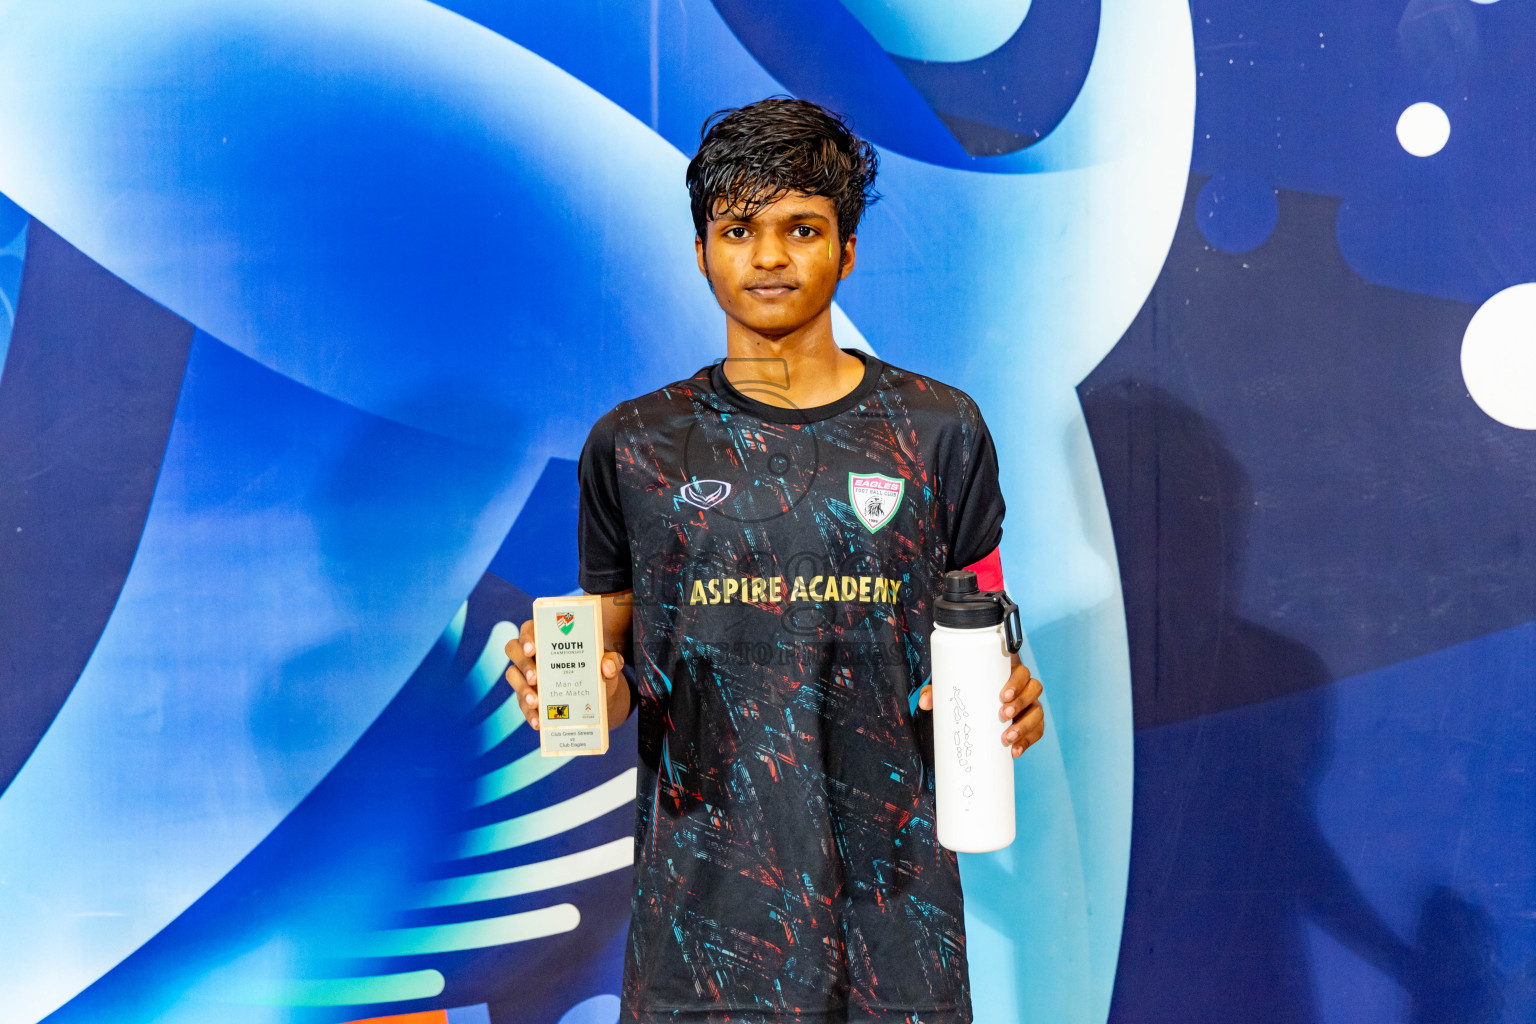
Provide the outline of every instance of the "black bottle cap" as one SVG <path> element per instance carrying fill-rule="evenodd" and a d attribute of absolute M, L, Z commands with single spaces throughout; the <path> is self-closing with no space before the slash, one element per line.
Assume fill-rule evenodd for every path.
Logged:
<path fill-rule="evenodd" d="M 1004 623 L 1009 652 L 1018 651 L 1022 636 L 1018 618 L 1018 608 L 1008 597 L 1005 591 L 980 591 L 976 573 L 971 570 L 956 570 L 944 573 L 942 594 L 934 602 L 934 620 L 937 625 L 958 629 L 991 628 Z"/>

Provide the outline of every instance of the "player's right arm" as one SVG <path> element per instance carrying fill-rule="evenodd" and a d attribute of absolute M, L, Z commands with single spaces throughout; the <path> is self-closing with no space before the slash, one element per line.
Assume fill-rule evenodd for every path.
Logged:
<path fill-rule="evenodd" d="M 578 581 L 587 593 L 600 593 L 604 652 L 600 667 L 607 694 L 608 721 L 611 727 L 626 720 L 632 706 L 632 692 L 622 672 L 631 643 L 632 623 L 631 555 L 615 455 L 615 409 L 601 417 L 589 434 L 578 463 L 579 504 L 577 525 Z M 539 729 L 538 684 L 533 621 L 524 622 L 519 635 L 507 644 L 506 651 L 510 664 L 505 677 L 515 690 L 519 707 L 532 728 Z"/>
<path fill-rule="evenodd" d="M 622 672 L 630 642 L 632 590 L 602 595 L 601 608 L 604 637 L 604 653 L 600 665 L 606 689 L 610 727 L 624 721 L 631 711 L 631 694 Z M 539 727 L 537 670 L 533 619 L 522 624 L 519 636 L 508 642 L 506 652 L 510 662 L 506 675 L 527 721 L 536 731 Z"/>

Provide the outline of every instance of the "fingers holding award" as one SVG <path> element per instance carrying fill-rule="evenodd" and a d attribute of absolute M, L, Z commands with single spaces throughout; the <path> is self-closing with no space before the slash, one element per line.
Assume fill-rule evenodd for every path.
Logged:
<path fill-rule="evenodd" d="M 530 690 L 537 700 L 536 713 L 542 755 L 605 754 L 608 748 L 608 719 L 609 683 L 617 679 L 620 655 L 604 656 L 602 598 L 596 594 L 540 598 L 533 603 L 532 627 L 536 666 Z M 523 697 L 525 716 L 536 709 Z M 605 676 L 607 660 L 616 660 Z"/>
<path fill-rule="evenodd" d="M 516 704 L 532 728 L 537 730 L 539 725 L 536 710 L 538 705 L 536 661 L 536 648 L 534 642 L 534 625 L 532 619 L 523 623 L 519 635 L 506 644 L 505 652 L 510 662 L 504 676 L 514 690 Z"/>

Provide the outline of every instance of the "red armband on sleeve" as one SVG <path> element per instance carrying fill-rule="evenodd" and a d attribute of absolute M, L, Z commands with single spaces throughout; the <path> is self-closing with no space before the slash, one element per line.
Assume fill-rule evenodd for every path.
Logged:
<path fill-rule="evenodd" d="M 1004 582 L 1000 559 L 1000 549 L 994 548 L 990 553 L 979 560 L 962 568 L 976 573 L 980 590 L 985 591 L 1000 591 L 1004 589 Z"/>

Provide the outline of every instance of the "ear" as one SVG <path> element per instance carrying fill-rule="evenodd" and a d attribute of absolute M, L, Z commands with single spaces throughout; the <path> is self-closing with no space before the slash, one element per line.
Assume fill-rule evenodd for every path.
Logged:
<path fill-rule="evenodd" d="M 698 268 L 701 274 L 708 280 L 709 276 L 706 263 L 705 254 L 705 244 L 702 236 L 696 235 L 695 240 L 696 256 Z"/>
<path fill-rule="evenodd" d="M 839 281 L 845 279 L 854 268 L 856 261 L 856 251 L 857 235 L 849 237 L 843 248 L 842 261 L 839 271 Z"/>

